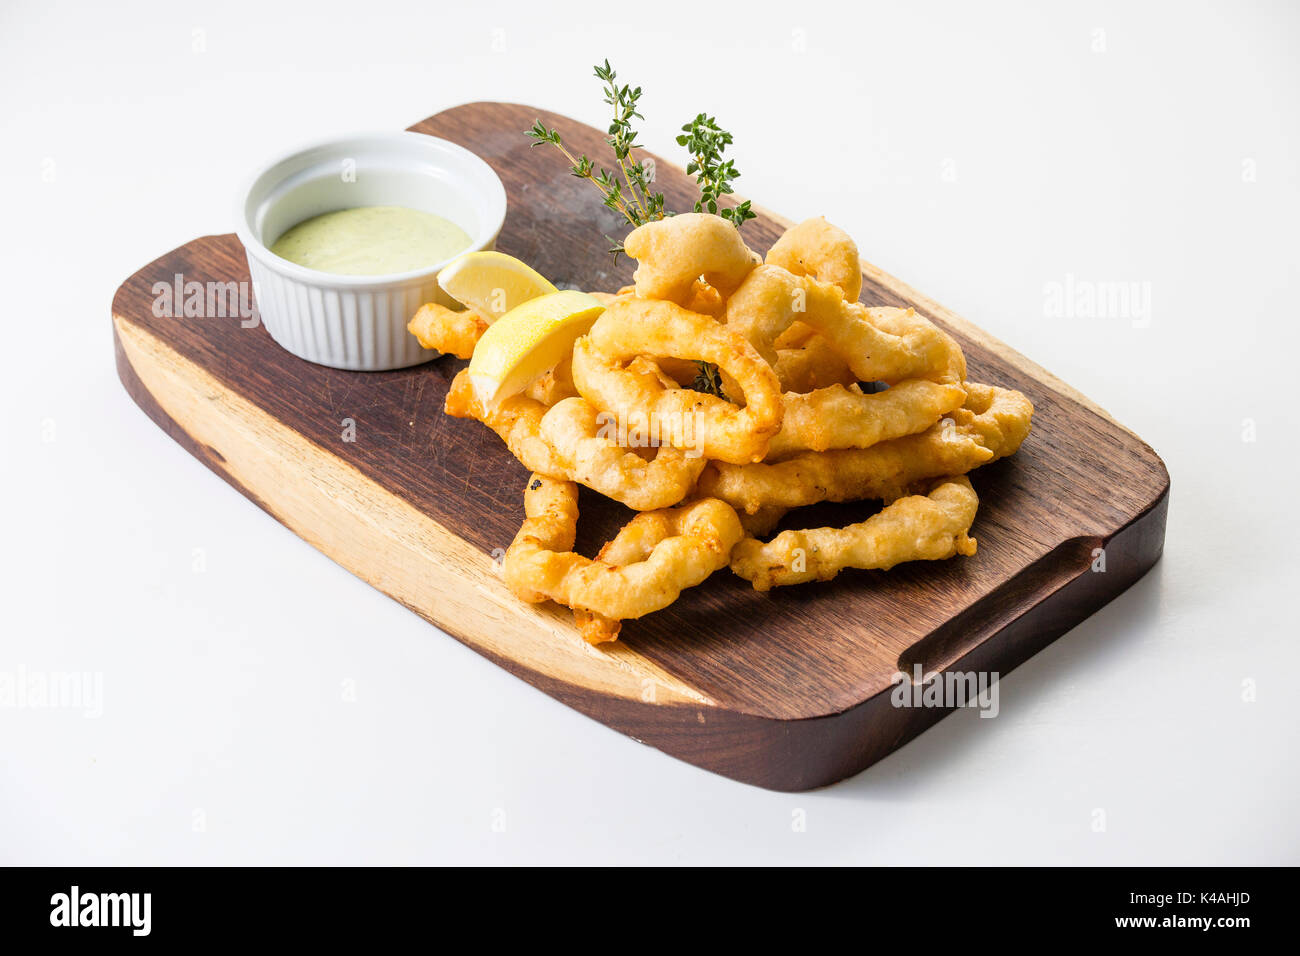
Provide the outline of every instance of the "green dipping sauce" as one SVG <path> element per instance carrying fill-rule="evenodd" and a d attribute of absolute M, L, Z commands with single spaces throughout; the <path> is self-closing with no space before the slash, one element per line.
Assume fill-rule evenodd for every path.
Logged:
<path fill-rule="evenodd" d="M 341 275 L 378 275 L 404 272 L 424 268 L 452 257 L 468 248 L 471 242 L 469 235 L 454 223 L 434 214 L 398 206 L 371 206 L 340 210 L 313 217 L 290 228 L 270 246 L 272 252 L 288 261 L 323 272 Z"/>

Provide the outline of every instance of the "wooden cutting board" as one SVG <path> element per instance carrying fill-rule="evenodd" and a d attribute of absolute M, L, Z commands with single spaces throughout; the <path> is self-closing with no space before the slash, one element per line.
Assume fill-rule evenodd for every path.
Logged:
<path fill-rule="evenodd" d="M 792 792 L 824 785 L 863 770 L 938 720 L 947 711 L 890 704 L 896 671 L 1009 671 L 1131 585 L 1157 561 L 1163 545 L 1169 483 L 1166 468 L 1151 448 L 1080 394 L 974 326 L 867 263 L 863 302 L 914 307 L 957 337 L 967 355 L 971 379 L 1021 389 L 1035 404 L 1034 429 L 1018 455 L 972 473 L 981 504 L 973 530 L 980 547 L 974 558 L 901 566 L 889 572 L 847 572 L 832 582 L 759 592 L 724 570 L 662 612 L 626 624 L 618 644 L 594 649 L 578 638 L 567 609 L 522 604 L 506 591 L 496 560 L 519 528 L 525 472 L 488 428 L 441 412 L 448 381 L 463 364 L 448 356 L 421 367 L 385 373 L 354 373 L 315 366 L 282 351 L 262 327 L 244 328 L 238 318 L 156 318 L 154 283 L 248 281 L 243 249 L 232 234 L 199 238 L 145 266 L 119 288 L 112 306 L 119 377 L 139 406 L 178 443 L 268 513 L 343 566 L 501 666 L 579 711 L 681 759 L 744 782 Z M 474 103 L 445 111 L 411 128 L 461 143 L 491 163 L 506 185 L 510 210 L 497 247 L 532 264 L 562 287 L 609 291 L 629 282 L 633 263 L 612 261 L 601 233 L 621 234 L 618 220 L 551 149 L 532 149 L 522 132 L 539 117 L 579 150 L 604 155 L 599 131 L 520 104 Z M 583 490 L 579 549 L 591 555 L 629 516 L 622 507 Z M 694 187 L 678 168 L 660 161 L 657 178 L 671 208 L 689 209 Z M 789 223 L 768 212 L 744 226 L 747 243 L 764 252 Z M 820 506 L 801 525 L 862 520 L 870 504 Z"/>

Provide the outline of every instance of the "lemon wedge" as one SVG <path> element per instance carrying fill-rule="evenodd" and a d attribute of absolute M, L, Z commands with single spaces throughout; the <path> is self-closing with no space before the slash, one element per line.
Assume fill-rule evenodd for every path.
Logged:
<path fill-rule="evenodd" d="M 462 255 L 441 270 L 437 276 L 439 285 L 449 296 L 476 312 L 490 325 L 510 310 L 534 298 L 557 292 L 556 287 L 542 275 L 520 260 L 497 251 L 477 251 Z"/>
<path fill-rule="evenodd" d="M 576 291 L 558 291 L 532 298 L 503 315 L 485 331 L 474 350 L 467 370 L 475 396 L 484 409 L 493 409 L 503 400 L 524 390 L 531 383 L 555 367 L 572 349 L 577 339 L 587 333 L 605 307 L 600 301 L 587 293 Z"/>

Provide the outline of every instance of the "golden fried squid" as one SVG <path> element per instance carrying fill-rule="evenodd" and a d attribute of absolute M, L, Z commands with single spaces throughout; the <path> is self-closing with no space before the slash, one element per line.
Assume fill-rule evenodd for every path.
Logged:
<path fill-rule="evenodd" d="M 571 357 L 565 357 L 556 367 L 529 385 L 523 394 L 549 407 L 566 398 L 572 397 L 578 394 L 572 378 L 571 369 Z"/>
<path fill-rule="evenodd" d="M 691 490 L 708 461 L 667 445 L 660 445 L 649 461 L 620 444 L 610 424 L 600 422 L 598 410 L 579 397 L 566 398 L 550 408 L 523 394 L 506 399 L 490 412 L 485 412 L 474 396 L 467 372 L 462 370 L 453 381 L 446 402 L 446 412 L 454 417 L 475 418 L 493 429 L 525 468 L 558 480 L 577 481 L 635 510 L 651 510 L 679 503 Z"/>
<path fill-rule="evenodd" d="M 790 330 L 797 331 L 801 328 L 809 333 L 795 345 L 777 348 L 774 367 L 783 391 L 802 393 L 837 384 L 846 385 L 855 384 L 858 380 L 846 362 L 822 336 L 814 333 L 801 323 L 795 323 Z"/>
<path fill-rule="evenodd" d="M 473 310 L 455 311 L 436 303 L 427 303 L 420 308 L 408 323 L 407 328 L 417 339 L 421 346 L 464 359 L 470 358 L 479 339 L 489 325 Z"/>
<path fill-rule="evenodd" d="M 563 400 L 547 411 L 540 421 L 541 434 L 563 467 L 563 475 L 637 511 L 650 511 L 678 503 L 690 492 L 707 462 L 704 458 L 667 445 L 660 445 L 651 459 L 646 460 L 621 443 L 615 424 L 584 399 L 575 397 Z"/>
<path fill-rule="evenodd" d="M 742 337 L 716 321 L 665 301 L 634 299 L 614 303 L 597 319 L 589 334 L 576 342 L 573 354 L 573 378 L 579 392 L 595 406 L 622 421 L 637 416 L 648 418 L 664 441 L 711 459 L 739 463 L 762 460 L 771 437 L 780 429 L 784 407 L 777 374 Z M 745 403 L 742 407 L 717 396 L 684 388 L 669 388 L 647 376 L 634 374 L 624 365 L 640 356 L 668 356 L 713 362 L 736 383 Z"/>
<path fill-rule="evenodd" d="M 965 378 L 965 365 L 960 348 L 948 335 L 909 309 L 871 308 L 845 301 L 842 291 L 836 286 L 805 276 L 796 276 L 781 267 L 766 264 L 755 268 L 726 303 L 726 325 L 746 338 L 769 363 L 776 364 L 779 358 L 776 344 L 780 336 L 796 321 L 802 321 L 822 336 L 843 359 L 859 381 L 896 383 L 913 377 L 948 383 L 960 383 Z"/>
<path fill-rule="evenodd" d="M 789 228 L 760 262 L 731 222 L 711 214 L 683 214 L 639 225 L 623 244 L 636 263 L 635 285 L 597 296 L 606 308 L 553 369 L 488 410 L 481 406 L 465 370 L 453 378 L 445 411 L 488 424 L 529 472 L 522 526 L 505 555 L 505 582 L 525 602 L 555 601 L 572 609 L 579 634 L 593 645 L 618 639 L 623 622 L 663 608 L 727 565 L 758 590 L 832 578 L 845 569 L 888 569 L 901 562 L 975 554 L 976 542 L 969 534 L 979 502 L 966 473 L 1016 451 L 1029 433 L 1033 406 L 1020 391 L 967 382 L 965 356 L 956 340 L 913 309 L 861 305 L 863 277 L 857 246 L 848 235 L 819 216 Z M 480 316 L 429 304 L 408 325 L 424 346 L 468 359 L 487 326 Z M 591 560 L 574 552 L 580 484 L 639 512 Z M 882 511 L 846 527 L 785 530 L 765 542 L 791 510 L 817 502 L 883 501 Z"/>
<path fill-rule="evenodd" d="M 702 474 L 696 493 L 719 498 L 752 515 L 769 506 L 792 508 L 824 501 L 891 500 L 908 493 L 912 486 L 927 479 L 964 474 L 981 465 L 1014 453 L 1029 432 L 1033 406 L 1021 392 L 968 382 L 966 403 L 922 433 L 882 442 L 865 449 L 842 449 L 798 454 L 782 462 L 737 465 L 713 461 Z"/>
<path fill-rule="evenodd" d="M 718 216 L 702 213 L 687 213 L 645 223 L 632 231 L 624 241 L 624 250 L 628 256 L 638 261 L 638 268 L 634 274 L 637 295 L 643 299 L 668 301 L 680 305 L 687 305 L 701 294 L 696 281 L 702 279 L 723 298 L 730 295 L 759 261 L 758 256 L 747 248 L 736 227 Z"/>
<path fill-rule="evenodd" d="M 856 243 L 848 234 L 822 217 L 816 217 L 804 221 L 788 229 L 769 250 L 764 262 L 780 267 L 797 276 L 808 276 L 839 287 L 846 301 L 853 303 L 859 299 L 863 281 L 861 261 Z"/>
<path fill-rule="evenodd" d="M 644 561 L 658 543 L 673 533 L 670 523 L 673 511 L 640 514 L 622 528 L 617 535 L 605 544 L 597 555 L 596 561 L 613 566 L 624 566 Z M 574 608 L 574 619 L 579 631 L 588 643 L 597 644 L 616 639 L 621 629 L 621 621 L 581 608 Z M 745 524 L 744 516 L 738 516 L 743 528 Z"/>
<path fill-rule="evenodd" d="M 941 416 L 960 407 L 966 399 L 966 391 L 961 385 L 936 383 L 924 380 L 909 380 L 878 393 L 864 394 L 858 386 L 835 385 L 802 394 L 788 393 L 784 396 L 785 412 L 781 431 L 770 442 L 766 461 L 778 461 L 798 452 L 845 448 L 865 448 L 882 441 L 921 432 L 933 425 Z"/>
<path fill-rule="evenodd" d="M 684 589 L 695 586 L 728 563 L 732 549 L 744 534 L 735 512 L 723 502 L 704 498 L 677 508 L 641 513 L 619 534 L 627 539 L 616 549 L 623 556 L 637 559 L 618 564 L 589 559 L 573 552 L 578 514 L 576 484 L 535 474 L 529 477 L 524 496 L 525 520 L 505 556 L 504 573 L 507 586 L 521 599 L 533 603 L 550 600 L 611 622 L 640 617 L 672 604 Z M 593 636 L 612 640 L 610 625 L 601 622 L 586 630 Z"/>
<path fill-rule="evenodd" d="M 732 552 L 731 567 L 735 573 L 751 582 L 756 590 L 765 591 L 777 586 L 829 580 L 846 568 L 886 570 L 902 562 L 917 560 L 944 560 L 957 554 L 974 555 L 977 542 L 967 534 L 976 515 L 978 499 L 966 476 L 941 479 L 928 494 L 899 498 L 875 515 L 862 522 L 843 527 L 784 531 L 765 544 L 752 537 L 742 540 Z"/>

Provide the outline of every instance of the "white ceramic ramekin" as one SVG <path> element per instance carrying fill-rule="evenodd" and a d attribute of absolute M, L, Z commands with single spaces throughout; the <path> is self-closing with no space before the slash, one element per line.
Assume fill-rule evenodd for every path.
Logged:
<path fill-rule="evenodd" d="M 408 367 L 434 358 L 438 353 L 424 349 L 405 328 L 410 318 L 426 301 L 454 305 L 435 282 L 443 261 L 418 270 L 379 276 L 332 275 L 295 264 L 272 253 L 268 247 L 292 226 L 321 213 L 358 206 L 399 205 L 440 215 L 456 223 L 472 237 L 467 251 L 492 249 L 505 219 L 507 195 L 500 180 L 484 160 L 454 143 L 415 132 L 369 134 L 315 144 L 276 159 L 251 178 L 237 206 L 236 233 L 245 247 L 261 320 L 277 343 L 303 359 L 336 368 L 375 371 Z"/>

